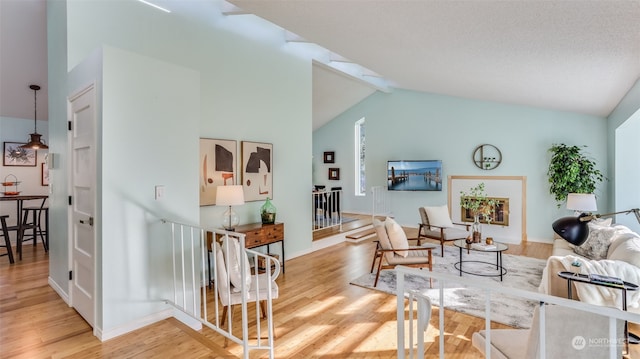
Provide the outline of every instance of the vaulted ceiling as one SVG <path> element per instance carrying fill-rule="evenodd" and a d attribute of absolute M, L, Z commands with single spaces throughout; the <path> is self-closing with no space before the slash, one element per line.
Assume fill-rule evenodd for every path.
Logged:
<path fill-rule="evenodd" d="M 310 41 L 318 44 L 383 76 L 396 87 L 419 91 L 604 116 L 611 112 L 640 76 L 640 0 L 567 1 L 563 0 L 540 1 L 536 0 L 477 1 L 343 0 L 332 1 L 308 0 L 228 0 L 240 8 L 270 21 Z M 340 96 L 340 88 L 334 88 L 335 95 Z"/>
<path fill-rule="evenodd" d="M 452 1 L 446 0 L 415 1 L 405 0 L 230 0 L 229 2 L 371 70 L 384 77 L 392 87 L 470 98 L 604 116 L 609 114 L 640 76 L 640 0 L 565 1 L 561 0 Z M 46 119 L 46 21 L 45 0 L 0 0 L 0 115 L 31 119 L 33 115 L 33 92 L 27 87 L 33 82 L 44 88 L 38 94 L 38 119 Z M 375 91 L 374 87 L 319 66 L 313 66 L 313 129 L 317 128 Z"/>

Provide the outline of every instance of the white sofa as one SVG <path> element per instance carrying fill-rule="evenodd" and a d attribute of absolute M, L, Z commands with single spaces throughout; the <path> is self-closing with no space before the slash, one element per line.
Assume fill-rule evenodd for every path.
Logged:
<path fill-rule="evenodd" d="M 610 220 L 589 223 L 590 234 L 586 242 L 578 248 L 559 238 L 554 241 L 552 256 L 548 258 L 539 289 L 543 293 L 567 298 L 568 294 L 567 282 L 556 274 L 561 271 L 574 271 L 578 270 L 583 274 L 589 274 L 594 273 L 618 277 L 628 282 L 640 285 L 640 235 L 621 225 L 610 225 Z M 603 305 L 621 308 L 622 298 L 622 291 L 588 284 L 577 284 L 573 283 L 572 293 L 573 298 L 596 305 Z M 629 311 L 640 312 L 640 291 L 629 291 L 627 306 Z M 579 268 L 571 265 L 575 262 L 581 263 Z"/>

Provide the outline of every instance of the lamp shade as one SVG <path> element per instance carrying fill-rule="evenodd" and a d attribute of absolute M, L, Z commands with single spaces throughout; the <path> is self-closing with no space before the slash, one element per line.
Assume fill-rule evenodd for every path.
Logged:
<path fill-rule="evenodd" d="M 588 221 L 582 221 L 581 218 L 589 215 L 583 213 L 577 217 L 570 216 L 561 218 L 553 222 L 552 227 L 555 233 L 571 244 L 578 246 L 582 245 L 587 240 L 589 233 Z"/>
<path fill-rule="evenodd" d="M 578 211 L 583 212 L 589 212 L 596 211 L 597 209 L 596 199 L 594 194 L 576 193 L 569 193 L 567 199 L 566 208 L 570 210 Z"/>
<path fill-rule="evenodd" d="M 228 186 L 218 186 L 216 192 L 216 205 L 229 206 L 240 205 L 244 204 L 244 194 L 242 185 L 230 185 Z"/>

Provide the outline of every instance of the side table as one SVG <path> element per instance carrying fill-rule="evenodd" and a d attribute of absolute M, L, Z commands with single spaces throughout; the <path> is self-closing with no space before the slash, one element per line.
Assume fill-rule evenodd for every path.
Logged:
<path fill-rule="evenodd" d="M 585 274 L 575 273 L 568 271 L 559 271 L 558 276 L 567 280 L 568 290 L 568 299 L 572 299 L 572 282 L 576 282 L 586 284 L 596 285 L 614 289 L 620 289 L 623 295 L 622 300 L 622 310 L 627 312 L 627 291 L 633 291 L 638 290 L 638 285 L 629 282 L 623 281 L 623 285 L 590 280 L 590 276 Z M 628 322 L 625 321 L 624 329 L 625 337 L 625 347 L 627 354 L 629 350 L 628 346 L 632 339 L 634 344 L 638 344 L 638 336 L 628 331 Z"/>

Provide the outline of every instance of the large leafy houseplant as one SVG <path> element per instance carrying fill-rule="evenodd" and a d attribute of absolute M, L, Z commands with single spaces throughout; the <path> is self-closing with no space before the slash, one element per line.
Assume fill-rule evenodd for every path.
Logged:
<path fill-rule="evenodd" d="M 550 191 L 557 203 L 558 209 L 564 203 L 569 193 L 594 193 L 598 182 L 602 182 L 605 178 L 603 174 L 597 169 L 595 161 L 587 157 L 579 146 L 568 146 L 564 144 L 554 144 L 549 150 L 552 154 L 547 174 L 550 185 Z"/>

